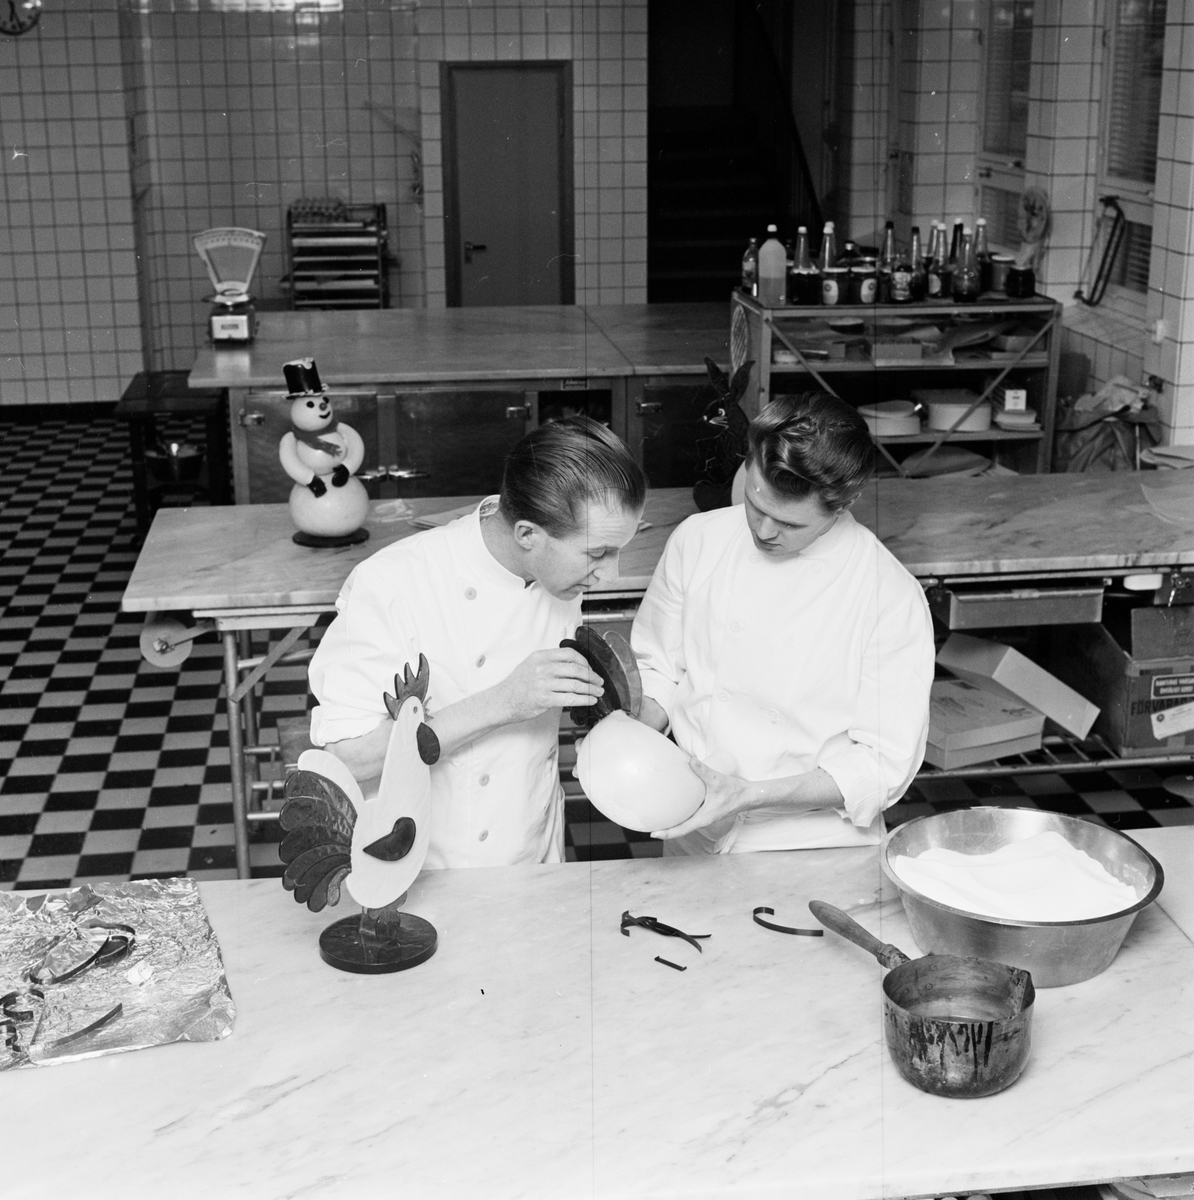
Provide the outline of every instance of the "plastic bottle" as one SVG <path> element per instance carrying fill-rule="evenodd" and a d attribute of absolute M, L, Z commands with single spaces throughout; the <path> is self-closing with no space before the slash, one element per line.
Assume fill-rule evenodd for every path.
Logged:
<path fill-rule="evenodd" d="M 878 299 L 880 303 L 887 303 L 891 301 L 891 274 L 895 261 L 894 222 L 889 220 L 885 224 L 884 236 L 878 264 Z"/>
<path fill-rule="evenodd" d="M 793 269 L 789 278 L 788 294 L 790 303 L 801 305 L 819 305 L 821 301 L 821 281 L 819 272 L 810 259 L 808 231 L 806 226 L 799 226 L 797 234 Z"/>
<path fill-rule="evenodd" d="M 751 238 L 742 260 L 742 289 L 750 296 L 757 296 L 758 288 L 758 261 L 759 249 L 757 239 Z"/>
<path fill-rule="evenodd" d="M 777 226 L 769 225 L 767 231 L 769 236 L 758 250 L 758 297 L 761 304 L 766 307 L 777 307 L 786 304 L 787 256 L 783 245 L 777 238 Z"/>
<path fill-rule="evenodd" d="M 975 255 L 979 272 L 979 284 L 980 294 L 991 290 L 992 284 L 992 257 L 989 247 L 987 225 L 986 219 L 981 217 L 976 220 L 975 237 Z"/>
<path fill-rule="evenodd" d="M 960 302 L 973 302 L 978 298 L 980 284 L 978 266 L 975 254 L 973 236 L 965 230 L 962 236 L 958 259 L 953 275 L 952 292 L 954 300 Z"/>
<path fill-rule="evenodd" d="M 911 228 L 911 239 L 910 258 L 912 273 L 910 286 L 911 300 L 917 302 L 924 300 L 927 293 L 927 278 L 923 258 L 920 231 L 918 226 L 914 225 Z"/>

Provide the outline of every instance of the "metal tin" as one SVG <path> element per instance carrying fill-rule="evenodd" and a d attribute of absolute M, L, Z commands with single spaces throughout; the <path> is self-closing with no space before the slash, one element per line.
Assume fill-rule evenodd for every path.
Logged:
<path fill-rule="evenodd" d="M 1030 267 L 1018 267 L 1013 265 L 1008 268 L 1004 289 L 1008 297 L 1014 299 L 1031 299 L 1035 294 L 1035 288 L 1036 282 L 1034 270 Z"/>
<path fill-rule="evenodd" d="M 810 271 L 795 270 L 789 276 L 789 302 L 794 305 L 820 305 L 822 301 L 822 289 L 820 272 L 814 269 Z"/>
<path fill-rule="evenodd" d="M 1013 256 L 1001 254 L 992 254 L 991 259 L 991 290 L 998 292 L 1005 292 L 1008 272 L 1014 262 Z"/>
<path fill-rule="evenodd" d="M 874 304 L 877 298 L 878 282 L 877 267 L 872 263 L 851 267 L 849 288 L 850 302 L 856 304 Z"/>
<path fill-rule="evenodd" d="M 822 304 L 827 305 L 836 305 L 848 303 L 848 296 L 849 268 L 843 267 L 831 267 L 821 269 L 821 288 Z"/>

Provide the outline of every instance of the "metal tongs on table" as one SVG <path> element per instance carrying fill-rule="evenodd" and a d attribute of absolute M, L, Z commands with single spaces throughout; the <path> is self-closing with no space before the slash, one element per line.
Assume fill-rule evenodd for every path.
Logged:
<path fill-rule="evenodd" d="M 698 939 L 707 939 L 712 935 L 691 935 L 664 923 L 651 916 L 633 917 L 628 910 L 622 914 L 620 928 L 621 933 L 629 938 L 629 927 L 638 926 L 668 937 L 677 937 L 686 941 L 703 953 L 703 949 Z"/>

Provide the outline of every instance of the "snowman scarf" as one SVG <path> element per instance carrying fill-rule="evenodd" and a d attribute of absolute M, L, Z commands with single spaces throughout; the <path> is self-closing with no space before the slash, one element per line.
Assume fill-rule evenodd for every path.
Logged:
<path fill-rule="evenodd" d="M 322 436 L 334 432 L 337 428 L 339 423 L 338 418 L 333 416 L 328 424 L 324 429 L 317 431 L 309 431 L 300 429 L 292 423 L 290 429 L 297 440 L 316 450 L 321 451 L 335 457 L 339 457 L 344 449 L 340 444 L 323 440 Z"/>

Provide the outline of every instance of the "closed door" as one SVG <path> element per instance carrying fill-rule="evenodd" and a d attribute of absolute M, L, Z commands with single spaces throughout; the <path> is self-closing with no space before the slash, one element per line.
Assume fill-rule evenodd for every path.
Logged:
<path fill-rule="evenodd" d="M 572 158 L 571 149 L 571 85 L 569 64 L 517 64 L 503 65 L 443 64 L 441 80 L 444 103 L 446 301 L 452 306 L 561 304 L 573 302 Z"/>

